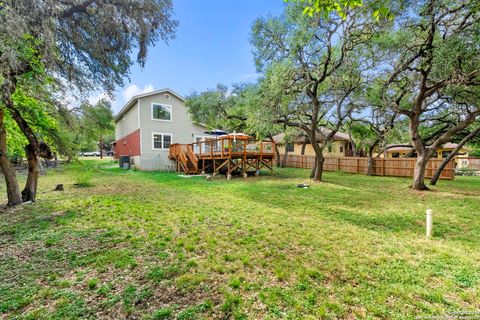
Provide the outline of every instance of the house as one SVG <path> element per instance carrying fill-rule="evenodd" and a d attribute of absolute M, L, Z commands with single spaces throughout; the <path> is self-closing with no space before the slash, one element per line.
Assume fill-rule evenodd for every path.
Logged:
<path fill-rule="evenodd" d="M 311 143 L 308 142 L 308 138 L 304 136 L 299 136 L 293 139 L 293 142 L 285 144 L 285 133 L 280 133 L 273 137 L 275 143 L 279 145 L 279 151 L 281 155 L 285 154 L 285 150 L 288 150 L 288 154 L 295 155 L 310 155 L 314 156 L 315 152 Z M 336 132 L 331 142 L 327 144 L 326 148 L 324 150 L 324 156 L 329 157 L 343 157 L 354 156 L 354 149 L 348 134 L 340 132 Z M 317 140 L 319 143 L 323 143 L 327 135 L 331 132 L 330 129 L 322 127 L 316 135 Z"/>
<path fill-rule="evenodd" d="M 193 123 L 187 108 L 184 103 L 185 99 L 180 95 L 169 89 L 160 90 L 132 97 L 115 117 L 115 141 L 113 145 L 115 159 L 124 156 L 130 156 L 130 163 L 135 165 L 136 169 L 149 171 L 154 170 L 174 170 L 175 162 L 169 159 L 169 146 L 174 143 L 187 144 L 216 137 L 215 132 L 208 131 L 206 127 Z"/>
<path fill-rule="evenodd" d="M 405 157 L 412 153 L 412 157 L 415 157 L 416 154 L 413 151 L 413 147 L 405 146 L 394 147 L 390 148 L 387 146 L 385 153 L 387 158 L 400 158 Z M 439 148 L 434 156 L 436 158 L 442 159 L 447 157 L 458 145 L 454 143 L 445 143 Z M 455 158 L 458 158 L 468 156 L 468 150 L 463 146 L 459 151 Z"/>

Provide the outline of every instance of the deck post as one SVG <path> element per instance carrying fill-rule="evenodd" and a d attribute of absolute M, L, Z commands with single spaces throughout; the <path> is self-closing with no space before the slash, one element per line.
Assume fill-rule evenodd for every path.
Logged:
<path fill-rule="evenodd" d="M 249 140 L 244 140 L 243 143 L 243 148 L 242 165 L 242 171 L 244 178 L 248 177 L 246 175 L 246 162 L 247 156 L 246 158 L 246 153 L 247 141 Z"/>

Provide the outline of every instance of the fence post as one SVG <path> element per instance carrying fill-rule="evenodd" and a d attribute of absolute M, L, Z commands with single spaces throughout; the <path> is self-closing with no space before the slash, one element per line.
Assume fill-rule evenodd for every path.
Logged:
<path fill-rule="evenodd" d="M 301 168 L 304 169 L 304 155 L 301 155 Z"/>
<path fill-rule="evenodd" d="M 340 159 L 338 156 L 336 159 L 336 171 L 340 171 Z"/>
<path fill-rule="evenodd" d="M 360 171 L 359 160 L 360 160 L 357 156 L 356 163 L 356 170 L 357 168 L 356 172 L 359 173 L 360 173 Z"/>
<path fill-rule="evenodd" d="M 385 176 L 385 158 L 382 158 L 382 176 Z"/>

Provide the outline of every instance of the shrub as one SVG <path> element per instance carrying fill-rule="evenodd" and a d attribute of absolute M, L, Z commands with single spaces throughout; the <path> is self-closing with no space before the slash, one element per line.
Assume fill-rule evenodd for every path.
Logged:
<path fill-rule="evenodd" d="M 91 182 L 93 178 L 93 171 L 89 169 L 85 169 L 87 170 L 79 170 L 75 173 L 74 177 L 74 181 L 75 181 L 74 185 L 78 187 L 89 187 L 93 186 L 93 183 Z"/>

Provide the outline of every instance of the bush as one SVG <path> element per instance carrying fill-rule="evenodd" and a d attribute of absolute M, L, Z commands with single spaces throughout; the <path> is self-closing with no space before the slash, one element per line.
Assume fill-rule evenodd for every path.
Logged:
<path fill-rule="evenodd" d="M 93 183 L 91 182 L 93 178 L 93 171 L 89 169 L 84 169 L 86 170 L 80 170 L 75 173 L 74 177 L 74 181 L 75 181 L 74 185 L 78 187 L 89 187 L 93 186 Z"/>

